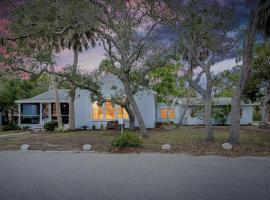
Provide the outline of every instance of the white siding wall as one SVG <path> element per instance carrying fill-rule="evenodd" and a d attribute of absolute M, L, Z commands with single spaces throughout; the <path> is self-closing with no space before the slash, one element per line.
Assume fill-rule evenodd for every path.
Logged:
<path fill-rule="evenodd" d="M 241 106 L 242 110 L 242 114 L 240 120 L 240 124 L 243 125 L 251 125 L 253 122 L 253 106 L 251 105 L 243 105 Z M 230 114 L 226 123 L 228 125 L 230 125 L 231 119 L 231 117 Z"/>
<path fill-rule="evenodd" d="M 83 126 L 90 126 L 90 105 L 90 92 L 86 90 L 81 90 L 77 92 L 76 91 L 75 108 L 75 126 L 76 128 L 80 128 Z"/>
<path fill-rule="evenodd" d="M 147 128 L 154 128 L 155 126 L 155 99 L 154 94 L 148 91 L 143 91 L 145 92 L 140 92 L 139 94 L 135 95 L 135 100 L 139 108 L 141 114 L 144 120 L 145 124 Z M 138 126 L 138 123 L 136 119 L 135 124 L 135 126 Z"/>
<path fill-rule="evenodd" d="M 240 124 L 243 125 L 248 125 L 253 123 L 253 109 L 252 105 L 242 105 L 242 115 L 240 119 Z M 197 117 L 193 118 L 190 115 L 191 108 L 189 108 L 188 117 L 189 115 L 188 124 L 191 125 L 200 125 L 204 124 L 204 120 Z M 230 125 L 230 114 L 229 116 L 226 123 L 228 125 Z M 216 124 L 213 118 L 212 121 L 213 125 L 215 125 Z"/>
<path fill-rule="evenodd" d="M 247 125 L 252 124 L 253 120 L 253 109 L 252 105 L 242 105 L 242 115 L 240 121 L 241 125 Z M 195 117 L 191 117 L 190 115 L 192 108 L 192 106 L 190 106 L 187 111 L 182 124 L 187 125 L 203 125 L 204 123 L 204 122 L 203 118 Z M 166 104 L 158 103 L 156 106 L 156 122 L 164 122 L 167 120 L 160 117 L 160 108 L 166 108 L 167 106 Z M 174 121 L 176 123 L 178 122 L 182 112 L 183 112 L 184 108 L 184 106 L 182 105 L 178 105 L 176 106 L 175 107 L 175 118 L 172 120 L 170 121 Z M 230 123 L 230 116 L 229 116 L 227 121 L 226 124 L 229 125 Z M 216 124 L 213 118 L 212 123 L 215 124 Z"/>
<path fill-rule="evenodd" d="M 160 103 L 156 104 L 156 121 L 159 122 L 165 122 L 168 120 L 166 119 L 161 118 L 160 113 L 160 109 L 163 108 L 167 108 L 169 107 L 165 104 L 163 103 Z M 173 119 L 169 119 L 169 121 L 173 121 L 174 123 L 178 123 L 179 119 L 180 119 L 180 115 L 183 111 L 183 107 L 178 105 L 174 105 L 176 106 L 172 106 L 170 107 L 175 109 L 175 118 Z"/>
<path fill-rule="evenodd" d="M 242 115 L 240 121 L 241 124 L 244 125 L 248 125 L 253 123 L 253 107 L 249 105 L 243 105 L 242 108 Z"/>

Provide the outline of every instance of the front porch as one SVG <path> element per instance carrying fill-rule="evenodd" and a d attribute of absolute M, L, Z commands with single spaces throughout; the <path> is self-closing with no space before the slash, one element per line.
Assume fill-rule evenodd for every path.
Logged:
<path fill-rule="evenodd" d="M 39 127 L 37 126 L 42 126 L 42 127 L 48 122 L 55 120 L 57 120 L 56 105 L 54 102 L 38 102 L 40 103 L 35 102 L 29 103 L 31 102 L 27 103 L 18 103 L 18 125 L 23 126 L 28 126 L 32 128 Z M 63 123 L 66 125 L 64 126 L 68 125 L 69 121 L 69 103 L 67 102 L 60 102 L 61 111 Z"/>

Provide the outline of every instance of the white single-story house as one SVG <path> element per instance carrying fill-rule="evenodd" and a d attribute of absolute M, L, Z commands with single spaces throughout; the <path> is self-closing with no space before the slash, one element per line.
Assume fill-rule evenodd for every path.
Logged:
<path fill-rule="evenodd" d="M 108 121 L 115 121 L 119 119 L 124 119 L 125 127 L 128 127 L 128 115 L 125 109 L 117 105 L 114 106 L 110 101 L 111 97 L 123 95 L 123 84 L 116 76 L 110 75 L 106 75 L 101 78 L 102 91 L 102 96 L 108 100 L 101 106 L 98 106 L 97 102 L 92 102 L 91 92 L 87 90 L 79 90 L 76 92 L 75 107 L 75 128 L 81 128 L 84 126 L 91 128 L 94 124 L 96 128 L 100 128 L 102 123 L 105 127 Z M 28 99 L 18 100 L 14 103 L 18 103 L 18 124 L 22 126 L 30 126 L 33 128 L 37 126 L 44 125 L 47 121 L 56 120 L 56 111 L 54 93 L 53 89 L 46 92 Z M 147 90 L 141 90 L 134 96 L 146 125 L 147 128 L 153 128 L 155 125 L 155 95 L 157 94 L 153 91 L 145 89 Z M 62 118 L 65 126 L 68 126 L 69 104 L 69 98 L 68 91 L 64 89 L 58 89 L 59 95 Z M 138 126 L 137 120 L 134 126 Z"/>
<path fill-rule="evenodd" d="M 108 121 L 115 121 L 120 119 L 124 119 L 125 127 L 128 127 L 128 115 L 124 108 L 117 105 L 113 105 L 110 101 L 111 97 L 123 95 L 123 84 L 115 75 L 104 75 L 101 80 L 102 95 L 107 101 L 101 106 L 91 100 L 91 92 L 87 90 L 79 90 L 76 92 L 75 107 L 75 128 L 81 128 L 85 126 L 90 128 L 94 126 L 99 128 L 106 125 Z M 54 93 L 53 89 L 28 99 L 19 100 L 15 101 L 18 105 L 18 124 L 22 126 L 31 126 L 32 128 L 43 125 L 47 122 L 52 120 L 56 120 L 56 113 Z M 186 99 L 179 99 L 177 103 L 169 108 L 164 104 L 156 102 L 156 92 L 148 89 L 142 89 L 134 96 L 147 128 L 154 128 L 156 122 L 173 121 L 177 123 L 184 109 Z M 192 98 L 190 102 L 189 106 L 183 121 L 183 124 L 188 125 L 194 125 L 203 124 L 203 119 L 197 112 L 201 109 L 196 109 L 197 115 L 194 115 L 194 107 L 203 106 L 203 101 L 199 98 Z M 64 89 L 59 89 L 59 95 L 62 118 L 65 126 L 68 126 L 69 106 L 69 98 L 68 91 Z M 242 103 L 241 107 L 242 109 L 241 124 L 250 124 L 254 121 L 252 119 L 253 109 L 253 104 L 246 104 Z M 214 100 L 215 106 L 220 107 L 230 104 L 231 98 L 219 98 Z M 139 125 L 135 120 L 135 126 Z M 167 113 L 169 113 L 169 120 L 167 117 Z M 230 123 L 228 119 L 226 123 Z"/>

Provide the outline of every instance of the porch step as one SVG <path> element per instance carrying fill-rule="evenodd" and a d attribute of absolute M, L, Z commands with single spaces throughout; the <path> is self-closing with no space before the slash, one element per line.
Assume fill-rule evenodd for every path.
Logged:
<path fill-rule="evenodd" d="M 35 133 L 44 132 L 44 128 L 42 126 L 39 126 L 35 127 L 33 130 L 32 128 L 32 133 Z"/>

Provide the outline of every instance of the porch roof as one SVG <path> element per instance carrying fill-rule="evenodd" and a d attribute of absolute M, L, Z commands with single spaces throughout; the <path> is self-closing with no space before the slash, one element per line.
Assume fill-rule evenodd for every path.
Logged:
<path fill-rule="evenodd" d="M 16 100 L 15 103 L 36 103 L 55 102 L 54 93 L 53 89 L 38 95 L 31 98 L 19 100 Z M 60 102 L 69 102 L 69 99 L 68 90 L 64 89 L 58 89 L 59 97 Z"/>

